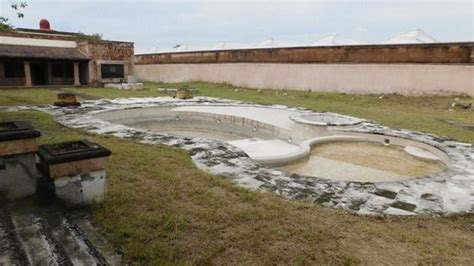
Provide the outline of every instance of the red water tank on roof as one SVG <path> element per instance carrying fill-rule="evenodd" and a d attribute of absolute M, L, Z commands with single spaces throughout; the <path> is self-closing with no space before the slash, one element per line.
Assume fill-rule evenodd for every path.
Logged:
<path fill-rule="evenodd" d="M 40 23 L 40 30 L 50 31 L 51 30 L 49 21 L 46 19 L 41 19 L 39 25 Z"/>

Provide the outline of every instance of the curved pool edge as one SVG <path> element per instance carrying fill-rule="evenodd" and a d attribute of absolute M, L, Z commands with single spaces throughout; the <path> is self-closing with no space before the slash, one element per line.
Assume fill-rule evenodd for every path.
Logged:
<path fill-rule="evenodd" d="M 289 174 L 258 165 L 240 150 L 228 144 L 220 142 L 158 134 L 95 119 L 91 114 L 97 112 L 159 106 L 178 106 L 194 104 L 210 104 L 260 106 L 236 101 L 202 97 L 185 101 L 178 101 L 165 97 L 157 98 L 141 98 L 117 100 L 100 100 L 83 102 L 83 106 L 75 109 L 63 109 L 50 106 L 35 108 L 52 114 L 57 122 L 68 127 L 80 128 L 93 133 L 104 134 L 124 138 L 132 138 L 142 143 L 155 144 L 164 144 L 182 148 L 189 151 L 193 160 L 198 167 L 212 173 L 226 176 L 241 186 L 253 189 L 269 191 L 294 199 L 301 199 L 319 203 L 324 206 L 347 209 L 362 214 L 394 214 L 398 215 L 472 213 L 473 200 L 472 191 L 474 177 L 472 144 L 459 142 L 435 136 L 435 135 L 390 128 L 370 122 L 363 122 L 345 131 L 350 132 L 384 135 L 414 140 L 434 146 L 447 154 L 452 162 L 448 170 L 425 178 L 395 182 L 366 183 L 334 181 Z M 292 108 L 279 105 L 277 106 L 264 106 L 270 108 L 280 108 L 310 113 L 311 111 L 300 108 Z"/>

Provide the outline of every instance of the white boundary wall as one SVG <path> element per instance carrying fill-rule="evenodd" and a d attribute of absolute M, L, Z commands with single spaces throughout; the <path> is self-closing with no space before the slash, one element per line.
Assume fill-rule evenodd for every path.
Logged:
<path fill-rule="evenodd" d="M 228 83 L 233 85 L 252 88 L 271 89 L 305 90 L 333 92 L 342 92 L 358 94 L 379 93 L 398 93 L 406 95 L 427 94 L 467 94 L 474 97 L 474 65 L 422 64 L 316 64 L 312 63 L 304 64 L 280 63 L 217 63 L 213 64 L 161 64 L 135 65 L 135 73 L 139 81 L 172 82 L 201 81 L 219 83 Z"/>

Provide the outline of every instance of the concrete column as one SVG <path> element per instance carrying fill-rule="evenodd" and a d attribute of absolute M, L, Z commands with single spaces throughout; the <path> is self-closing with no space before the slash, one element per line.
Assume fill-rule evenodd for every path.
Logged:
<path fill-rule="evenodd" d="M 74 86 L 79 86 L 81 85 L 80 81 L 79 70 L 79 64 L 78 62 L 74 62 Z"/>
<path fill-rule="evenodd" d="M 47 84 L 50 85 L 54 85 L 53 82 L 52 65 L 52 63 L 51 62 L 47 62 Z"/>
<path fill-rule="evenodd" d="M 30 62 L 28 61 L 24 61 L 25 83 L 25 87 L 30 87 L 34 84 L 32 84 L 32 80 L 30 66 Z"/>

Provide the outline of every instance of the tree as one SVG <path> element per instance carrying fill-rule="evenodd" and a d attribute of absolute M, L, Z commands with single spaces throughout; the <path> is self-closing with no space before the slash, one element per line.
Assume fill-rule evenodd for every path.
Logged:
<path fill-rule="evenodd" d="M 15 12 L 18 18 L 24 18 L 24 16 L 23 9 L 24 9 L 29 5 L 25 2 L 10 2 L 10 6 Z M 10 20 L 6 17 L 2 16 L 0 16 L 0 32 L 3 31 L 11 31 L 13 28 L 13 26 L 7 22 Z"/>

